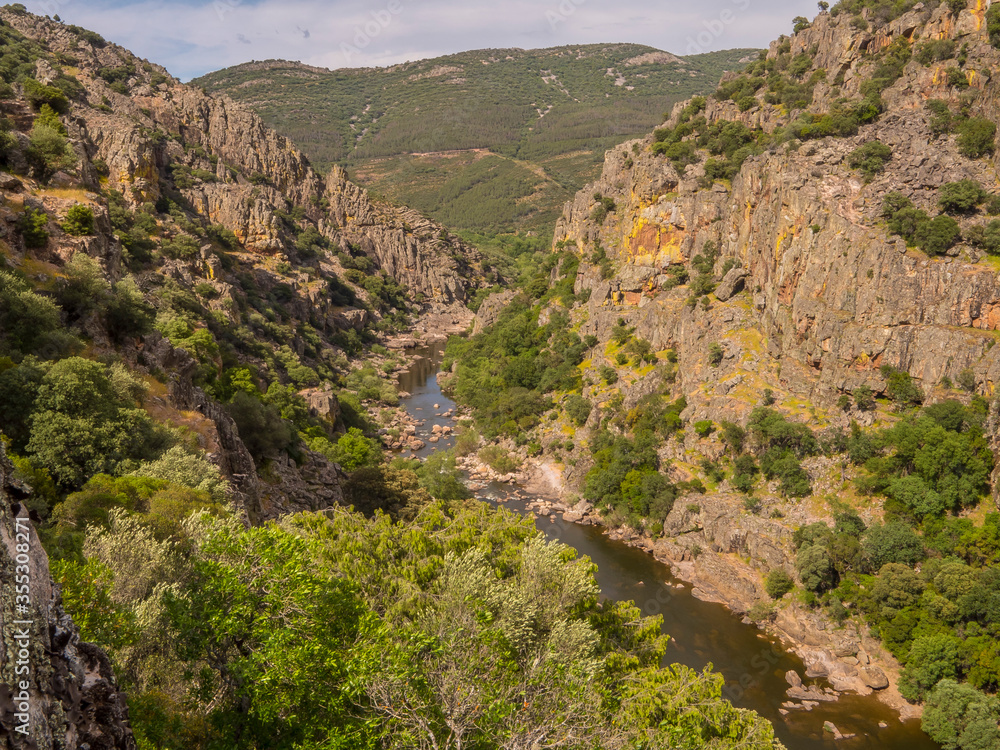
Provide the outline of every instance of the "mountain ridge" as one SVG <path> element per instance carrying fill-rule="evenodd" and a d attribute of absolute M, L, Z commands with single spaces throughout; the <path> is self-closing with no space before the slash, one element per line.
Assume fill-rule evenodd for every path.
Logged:
<path fill-rule="evenodd" d="M 191 83 L 210 91 L 223 92 L 254 107 L 272 127 L 294 139 L 322 169 L 338 162 L 372 189 L 442 220 L 454 228 L 491 232 L 523 229 L 547 234 L 560 206 L 596 170 L 606 148 L 660 123 L 672 102 L 715 86 L 724 70 L 757 51 L 737 50 L 682 58 L 641 44 L 597 44 L 522 50 L 515 48 L 477 50 L 375 69 L 339 69 L 326 72 L 281 61 L 256 61 L 202 76 Z M 446 168 L 420 154 L 443 152 L 468 154 L 471 149 L 488 149 L 486 158 L 454 158 Z M 531 163 L 550 179 L 541 179 L 510 159 Z"/>

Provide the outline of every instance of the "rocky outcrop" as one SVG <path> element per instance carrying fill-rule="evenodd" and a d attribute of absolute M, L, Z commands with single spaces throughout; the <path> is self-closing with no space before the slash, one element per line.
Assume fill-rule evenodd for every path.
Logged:
<path fill-rule="evenodd" d="M 740 394 L 727 393 L 729 405 L 717 403 L 714 384 L 743 376 L 748 385 L 766 386 L 823 407 L 863 384 L 883 393 L 882 364 L 907 371 L 927 388 L 972 367 L 980 393 L 989 393 L 1000 376 L 1000 355 L 990 333 L 1000 328 L 1000 281 L 993 266 L 978 261 L 982 253 L 969 245 L 957 245 L 946 255 L 930 258 L 888 234 L 881 217 L 882 195 L 891 190 L 901 191 L 934 216 L 937 190 L 943 183 L 970 178 L 986 186 L 994 185 L 994 161 L 960 156 L 953 137 L 932 136 L 925 100 L 940 97 L 959 107 L 958 90 L 946 82 L 940 66 L 909 62 L 900 80 L 883 93 L 887 113 L 852 137 L 823 139 L 775 149 L 747 160 L 730 185 L 703 186 L 704 166 L 690 165 L 680 174 L 666 158 L 650 153 L 652 137 L 609 151 L 600 180 L 584 189 L 565 208 L 554 238 L 576 246 L 585 260 L 596 242 L 618 261 L 614 277 L 607 280 L 584 260 L 575 288 L 591 290 L 584 331 L 602 337 L 621 316 L 657 349 L 675 347 L 682 363 L 677 378 L 699 417 L 738 419 L 745 413 Z M 932 10 L 916 10 L 882 28 L 862 32 L 850 24 L 848 14 L 821 14 L 810 28 L 790 38 L 792 51 L 814 51 L 814 68 L 826 67 L 829 81 L 844 71 L 843 95 L 854 95 L 876 62 L 858 53 L 902 36 L 915 42 L 950 37 L 965 46 L 977 69 L 995 69 L 1000 59 L 971 9 L 954 17 L 945 3 Z M 669 267 L 687 263 L 709 243 L 720 251 L 719 266 L 729 259 L 739 264 L 722 282 L 709 306 L 687 307 L 688 287 L 672 285 Z M 732 102 L 709 101 L 706 113 L 709 123 L 728 118 L 771 129 L 791 119 L 761 99 L 756 107 L 740 114 Z M 846 163 L 849 152 L 875 138 L 893 149 L 886 170 L 868 183 Z M 974 114 L 1000 120 L 996 80 L 976 74 L 968 94 Z M 616 207 L 599 226 L 592 218 L 597 194 L 614 199 Z M 713 342 L 727 350 L 723 364 L 710 370 L 702 365 Z M 820 86 L 812 111 L 821 113 L 827 104 Z M 749 293 L 736 296 L 740 282 Z M 959 217 L 964 229 L 974 220 Z"/>
<path fill-rule="evenodd" d="M 59 591 L 52 579 L 47 558 L 25 506 L 19 502 L 29 491 L 14 479 L 12 467 L 0 443 L 0 624 L 4 630 L 0 639 L 0 749 L 33 748 L 40 750 L 133 750 L 136 746 L 128 722 L 128 711 L 124 694 L 119 691 L 108 656 L 94 645 L 81 641 L 78 629 L 62 608 Z"/>
<path fill-rule="evenodd" d="M 85 87 L 88 104 L 73 102 L 73 134 L 84 159 L 82 170 L 96 187 L 95 161 L 107 164 L 108 183 L 136 205 L 155 201 L 163 194 L 175 165 L 196 170 L 197 178 L 180 188 L 183 198 L 198 214 L 231 230 L 250 253 L 276 254 L 295 240 L 294 234 L 283 217 L 294 208 L 316 225 L 335 247 L 357 247 L 383 271 L 409 289 L 415 302 L 465 302 L 468 290 L 482 281 L 483 269 L 478 252 L 415 211 L 372 200 L 367 191 L 350 182 L 342 168 L 334 167 L 325 179 L 314 171 L 305 157 L 288 139 L 267 128 L 253 111 L 223 96 L 211 96 L 176 81 L 162 68 L 138 59 L 122 47 L 80 36 L 70 27 L 35 16 L 3 9 L 0 18 L 25 35 L 44 44 L 51 52 L 73 59 L 77 77 Z M 124 92 L 103 78 L 109 70 L 130 70 Z"/>

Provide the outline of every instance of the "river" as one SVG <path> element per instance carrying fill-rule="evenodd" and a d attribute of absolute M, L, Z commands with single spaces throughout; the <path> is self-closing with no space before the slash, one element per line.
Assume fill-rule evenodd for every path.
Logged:
<path fill-rule="evenodd" d="M 743 622 L 722 605 L 699 600 L 691 594 L 690 587 L 674 577 L 669 568 L 645 552 L 606 537 L 600 528 L 537 517 L 536 524 L 545 535 L 573 547 L 598 565 L 597 580 L 603 595 L 611 599 L 636 601 L 646 615 L 663 615 L 663 631 L 671 636 L 666 658 L 700 670 L 709 664 L 726 679 L 725 696 L 736 705 L 754 710 L 772 722 L 779 738 L 789 750 L 940 750 L 920 729 L 918 719 L 901 723 L 897 714 L 872 695 L 867 697 L 845 692 L 837 702 L 822 703 L 811 711 L 794 709 L 782 716 L 781 704 L 787 700 L 785 674 L 789 669 L 805 675 L 804 663 L 772 637 Z M 451 424 L 451 418 L 438 416 L 456 405 L 441 393 L 436 377 L 441 359 L 441 347 L 414 351 L 421 357 L 399 376 L 400 389 L 410 394 L 402 403 L 410 415 L 418 420 L 427 420 L 418 426 L 417 436 L 426 441 L 434 424 Z M 478 494 L 481 498 L 524 514 L 527 501 L 512 494 L 507 486 L 492 484 Z M 448 436 L 412 454 L 419 458 L 450 447 L 453 439 Z M 823 727 L 830 720 L 843 734 L 856 736 L 835 741 Z M 825 680 L 806 680 L 825 688 Z"/>

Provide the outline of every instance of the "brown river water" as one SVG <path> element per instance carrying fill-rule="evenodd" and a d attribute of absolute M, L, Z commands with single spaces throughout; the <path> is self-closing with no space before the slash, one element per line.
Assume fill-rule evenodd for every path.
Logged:
<path fill-rule="evenodd" d="M 535 524 L 547 537 L 557 539 L 591 559 L 598 567 L 597 577 L 603 596 L 613 600 L 634 600 L 646 615 L 662 615 L 664 632 L 671 637 L 666 659 L 700 670 L 709 664 L 727 680 L 724 695 L 736 705 L 756 711 L 771 721 L 781 742 L 790 750 L 940 750 L 920 729 L 919 720 L 900 722 L 898 715 L 875 697 L 844 693 L 837 702 L 822 703 L 811 711 L 793 710 L 782 716 L 778 710 L 787 699 L 785 674 L 789 669 L 805 675 L 804 663 L 773 638 L 743 621 L 722 605 L 699 600 L 671 574 L 670 568 L 644 552 L 608 538 L 600 528 L 537 517 Z M 440 346 L 414 352 L 421 357 L 399 376 L 399 388 L 411 395 L 402 402 L 410 416 L 425 421 L 416 432 L 425 442 L 434 424 L 453 424 L 450 417 L 435 416 L 456 406 L 442 394 L 435 377 L 441 360 Z M 523 493 L 513 494 L 509 485 L 492 484 L 477 493 L 479 498 L 524 514 L 529 500 Z M 412 454 L 419 458 L 450 447 L 453 439 L 447 437 Z M 837 740 L 823 728 L 829 720 L 844 734 L 855 734 L 853 738 Z M 806 684 L 813 682 L 825 688 L 824 680 L 805 680 Z"/>

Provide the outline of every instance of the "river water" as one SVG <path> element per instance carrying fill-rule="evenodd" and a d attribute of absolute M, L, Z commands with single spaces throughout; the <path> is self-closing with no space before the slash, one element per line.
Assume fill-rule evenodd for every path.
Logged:
<path fill-rule="evenodd" d="M 568 545 L 590 558 L 598 567 L 597 581 L 605 598 L 634 600 L 646 615 L 662 615 L 664 632 L 672 636 L 666 658 L 699 670 L 709 664 L 726 679 L 725 696 L 736 705 L 754 710 L 772 722 L 777 734 L 788 750 L 940 750 L 919 728 L 919 721 L 900 722 L 898 715 L 873 696 L 864 697 L 846 692 L 837 702 L 822 703 L 811 711 L 795 709 L 782 716 L 780 706 L 787 700 L 785 672 L 795 670 L 804 677 L 805 667 L 799 658 L 752 625 L 746 625 L 723 605 L 704 602 L 691 595 L 690 587 L 672 576 L 670 569 L 645 552 L 606 537 L 600 528 L 541 517 L 534 522 L 543 533 Z M 440 347 L 415 352 L 422 357 L 398 377 L 400 389 L 411 394 L 402 401 L 408 413 L 418 420 L 427 420 L 417 428 L 418 437 L 426 441 L 434 424 L 451 424 L 451 418 L 438 415 L 456 406 L 440 390 L 436 377 L 441 359 Z M 512 494 L 508 486 L 493 484 L 478 493 L 480 498 L 524 514 L 527 501 Z M 412 454 L 419 458 L 450 447 L 454 439 L 447 437 Z M 843 734 L 855 734 L 854 738 L 835 740 L 824 728 L 824 721 L 832 721 Z M 826 682 L 806 680 L 824 687 Z"/>

